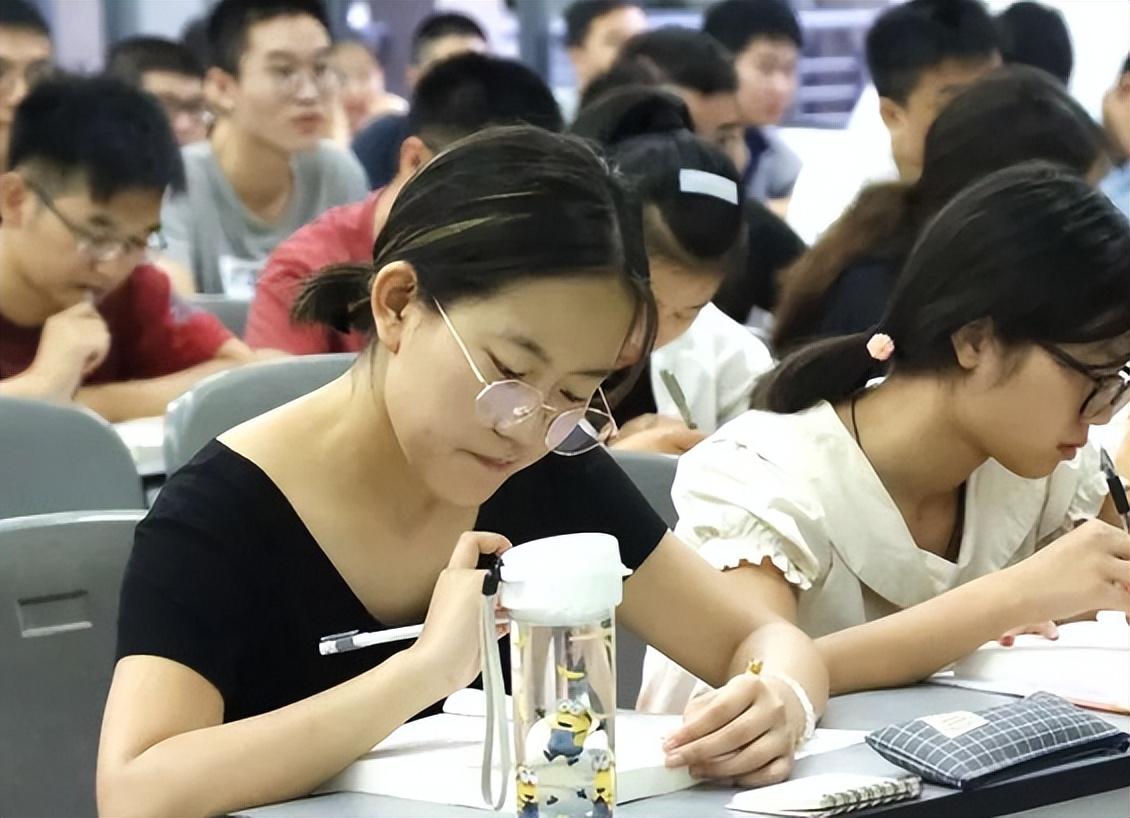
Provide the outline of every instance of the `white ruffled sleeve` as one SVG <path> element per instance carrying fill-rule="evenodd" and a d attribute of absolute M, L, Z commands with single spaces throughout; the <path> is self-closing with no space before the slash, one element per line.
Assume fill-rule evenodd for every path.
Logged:
<path fill-rule="evenodd" d="M 822 510 L 804 484 L 758 454 L 754 448 L 735 439 L 730 432 L 743 426 L 746 417 L 728 426 L 681 457 L 672 495 L 679 519 L 675 534 L 684 542 L 697 549 L 706 560 L 720 570 L 738 567 L 743 564 L 760 565 L 767 559 L 794 585 L 805 591 L 829 568 L 830 544 L 824 529 Z"/>

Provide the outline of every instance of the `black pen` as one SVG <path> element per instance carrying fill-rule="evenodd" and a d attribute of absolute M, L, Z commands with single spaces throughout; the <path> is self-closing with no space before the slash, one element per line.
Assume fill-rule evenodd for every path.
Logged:
<path fill-rule="evenodd" d="M 1111 498 L 1116 510 L 1120 516 L 1126 529 L 1130 531 L 1130 505 L 1124 484 L 1106 450 L 1100 450 L 1101 466 L 1106 478 Z"/>

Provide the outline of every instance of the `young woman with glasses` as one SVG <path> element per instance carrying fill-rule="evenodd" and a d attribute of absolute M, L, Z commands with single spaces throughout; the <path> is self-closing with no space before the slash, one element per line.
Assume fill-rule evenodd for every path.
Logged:
<path fill-rule="evenodd" d="M 607 408 L 600 385 L 631 338 L 653 336 L 655 316 L 638 216 L 629 211 L 617 179 L 581 141 L 525 126 L 484 131 L 442 152 L 405 185 L 376 243 L 373 264 L 330 269 L 309 284 L 295 305 L 298 317 L 371 332 L 374 341 L 347 374 L 324 388 L 226 433 L 169 480 L 138 534 L 123 586 L 116 671 L 106 710 L 99 761 L 99 803 L 102 814 L 210 815 L 307 794 L 402 724 L 473 681 L 480 665 L 477 631 L 484 579 L 476 560 L 536 537 L 600 530 L 618 536 L 623 562 L 631 568 L 619 622 L 721 688 L 688 713 L 684 727 L 667 742 L 668 762 L 707 776 L 767 782 L 788 774 L 794 748 L 823 704 L 827 681 L 814 647 L 799 630 L 743 600 L 717 572 L 673 537 L 599 444 Z M 372 631 L 423 621 L 417 642 L 380 645 L 327 657 L 318 654 L 321 637 L 353 630 Z M 755 658 L 765 666 L 759 676 L 745 672 Z"/>
<path fill-rule="evenodd" d="M 1130 358 L 1130 226 L 1108 199 L 1070 171 L 1043 163 L 1026 163 L 991 175 L 958 195 L 928 226 L 906 262 L 880 325 L 866 332 L 818 342 L 789 356 L 758 385 L 751 410 L 683 458 L 673 493 L 680 519 L 676 534 L 744 586 L 751 607 L 767 603 L 815 638 L 828 665 L 833 693 L 908 684 L 922 679 L 993 639 L 1031 627 L 1054 636 L 1054 622 L 1104 609 L 1130 611 L 1130 542 L 1107 495 L 1097 451 L 1087 443 L 1090 426 L 1104 423 L 1130 400 L 1126 363 Z M 643 695 L 650 709 L 676 706 L 694 685 L 681 671 L 650 656 Z M 873 366 L 886 361 L 890 375 L 878 385 L 868 383 Z"/>

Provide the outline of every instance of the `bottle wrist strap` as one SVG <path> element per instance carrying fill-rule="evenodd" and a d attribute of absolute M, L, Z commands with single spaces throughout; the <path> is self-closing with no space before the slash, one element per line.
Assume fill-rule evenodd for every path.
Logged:
<path fill-rule="evenodd" d="M 486 718 L 481 771 L 481 791 L 484 801 L 497 811 L 502 809 L 506 802 L 509 778 L 511 774 L 510 733 L 506 710 L 506 695 L 497 634 L 497 622 L 495 612 L 498 578 L 495 568 L 484 581 L 483 597 L 480 615 L 480 629 L 479 636 Z M 496 798 L 494 791 L 494 775 L 493 754 L 496 741 L 498 749 L 501 784 Z"/>

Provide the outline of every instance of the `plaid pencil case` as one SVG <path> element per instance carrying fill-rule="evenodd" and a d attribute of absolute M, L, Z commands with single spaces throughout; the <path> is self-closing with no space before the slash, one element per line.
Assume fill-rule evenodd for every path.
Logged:
<path fill-rule="evenodd" d="M 867 736 L 866 742 L 887 760 L 934 783 L 962 789 L 971 789 L 999 780 L 1093 755 L 1124 753 L 1130 744 L 1130 736 L 1104 720 L 1078 708 L 1052 694 L 1039 692 L 1024 699 L 977 712 L 963 711 L 922 717 L 876 730 Z"/>

